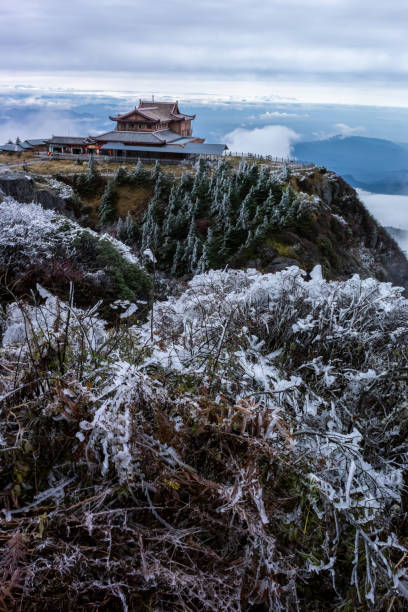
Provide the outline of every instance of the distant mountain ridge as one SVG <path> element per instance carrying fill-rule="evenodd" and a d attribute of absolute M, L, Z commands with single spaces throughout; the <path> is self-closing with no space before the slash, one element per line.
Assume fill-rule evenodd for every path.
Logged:
<path fill-rule="evenodd" d="M 335 136 L 325 140 L 302 142 L 297 143 L 294 148 L 294 156 L 299 159 L 312 161 L 342 175 L 352 186 L 376 193 L 399 194 L 408 194 L 408 144 L 394 142 L 384 139 L 355 136 L 345 137 Z"/>

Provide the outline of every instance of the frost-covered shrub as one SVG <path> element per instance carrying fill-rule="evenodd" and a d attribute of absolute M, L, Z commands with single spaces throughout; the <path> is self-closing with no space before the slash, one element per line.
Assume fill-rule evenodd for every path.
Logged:
<path fill-rule="evenodd" d="M 7 310 L 2 363 L 0 435 L 4 508 L 3 534 L 9 534 L 8 547 L 15 546 L 22 529 L 25 535 L 19 565 L 28 610 L 38 596 L 50 610 L 62 608 L 66 597 L 76 609 L 85 609 L 90 601 L 112 607 L 168 609 L 246 610 L 383 609 L 404 609 L 408 598 L 405 520 L 408 443 L 407 364 L 408 302 L 397 287 L 355 276 L 344 282 L 326 282 L 317 267 L 309 280 L 297 267 L 273 275 L 254 271 L 214 271 L 194 277 L 182 294 L 155 305 L 149 325 L 108 329 L 93 310 L 80 311 L 39 290 L 46 303 L 35 307 L 18 302 Z M 11 561 L 2 572 L 8 598 L 18 596 Z M 138 305 L 117 302 L 125 317 Z"/>
<path fill-rule="evenodd" d="M 148 363 L 195 378 L 197 385 L 206 385 L 218 392 L 217 402 L 223 403 L 224 396 L 234 398 L 237 406 L 251 398 L 259 398 L 260 404 L 241 404 L 242 432 L 252 423 L 249 435 L 254 431 L 254 419 L 261 419 L 258 436 L 278 441 L 282 426 L 288 433 L 294 453 L 306 461 L 312 495 L 309 508 L 317 520 L 333 521 L 334 532 L 327 531 L 319 553 L 315 550 L 308 555 L 305 570 L 314 573 L 331 572 L 334 582 L 342 583 L 341 539 L 347 536 L 354 547 L 354 560 L 350 559 L 350 579 L 361 597 L 358 573 L 361 569 L 360 554 L 366 557 L 365 598 L 374 604 L 377 582 L 390 581 L 404 597 L 408 594 L 404 570 L 394 573 L 389 557 L 393 551 L 406 550 L 392 531 L 403 511 L 406 470 L 406 422 L 408 408 L 400 386 L 406 389 L 406 348 L 408 340 L 408 301 L 402 297 L 402 289 L 370 279 L 363 280 L 356 276 L 345 282 L 325 282 L 318 267 L 308 282 L 298 268 L 292 268 L 280 273 L 263 275 L 255 271 L 212 272 L 193 278 L 183 296 L 170 299 L 157 308 L 154 331 L 156 339 Z M 234 414 L 227 411 L 223 421 L 231 427 Z M 144 337 L 151 333 L 146 326 Z"/>
<path fill-rule="evenodd" d="M 52 211 L 43 209 L 40 205 L 19 203 L 10 198 L 6 198 L 0 208 L 0 269 L 7 274 L 6 278 L 9 284 L 18 281 L 14 291 L 26 291 L 34 287 L 36 282 L 51 288 L 63 298 L 67 297 L 69 290 L 69 283 L 74 281 L 76 298 L 80 305 L 94 303 L 100 299 L 106 303 L 119 299 L 148 299 L 151 287 L 149 277 L 140 266 L 137 258 L 126 245 L 106 234 L 101 236 L 91 230 L 82 228 L 76 223 Z"/>

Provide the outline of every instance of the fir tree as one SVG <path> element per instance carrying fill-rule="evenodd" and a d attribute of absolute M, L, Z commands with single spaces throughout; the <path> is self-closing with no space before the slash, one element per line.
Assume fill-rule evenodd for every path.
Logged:
<path fill-rule="evenodd" d="M 272 216 L 276 208 L 276 201 L 274 196 L 272 190 L 270 190 L 267 198 L 264 203 L 263 208 L 265 215 L 267 215 L 268 219 L 272 220 Z"/>
<path fill-rule="evenodd" d="M 196 236 L 194 243 L 193 251 L 191 259 L 190 270 L 191 272 L 196 273 L 202 250 L 202 245 L 200 240 Z"/>
<path fill-rule="evenodd" d="M 220 207 L 220 213 L 224 218 L 231 215 L 232 213 L 232 207 L 231 203 L 230 190 L 227 191 L 229 192 L 225 193 L 224 193 Z"/>
<path fill-rule="evenodd" d="M 207 250 L 207 243 L 205 242 L 203 246 L 202 254 L 197 265 L 197 274 L 200 274 L 205 272 L 210 268 L 209 264 Z"/>
<path fill-rule="evenodd" d="M 121 185 L 126 183 L 128 180 L 128 175 L 127 171 L 124 167 L 120 166 L 117 170 L 114 177 L 114 180 L 117 185 Z"/>
<path fill-rule="evenodd" d="M 253 241 L 253 234 L 252 230 L 249 230 L 246 241 L 244 245 L 245 248 L 248 248 L 251 244 Z"/>
<path fill-rule="evenodd" d="M 291 176 L 291 171 L 288 165 L 286 164 L 284 164 L 281 171 L 280 176 L 281 181 L 286 182 L 288 182 Z"/>
<path fill-rule="evenodd" d="M 157 210 L 156 200 L 153 198 L 150 202 L 147 210 L 145 214 L 144 221 L 142 227 L 142 245 L 141 247 L 143 252 L 147 248 L 151 248 L 154 241 L 154 229 L 156 224 Z"/>
<path fill-rule="evenodd" d="M 95 158 L 92 154 L 88 162 L 87 178 L 90 180 L 94 179 L 97 175 L 98 175 Z"/>
<path fill-rule="evenodd" d="M 256 209 L 256 212 L 253 221 L 253 225 L 256 227 L 263 222 L 263 211 L 261 205 L 258 205 Z"/>
<path fill-rule="evenodd" d="M 139 159 L 130 177 L 131 180 L 134 185 L 139 186 L 146 184 L 150 179 L 150 173 L 144 168 L 142 163 L 140 159 Z"/>
<path fill-rule="evenodd" d="M 103 225 L 113 221 L 116 215 L 116 206 L 118 197 L 116 189 L 114 184 L 111 180 L 107 185 L 102 196 L 101 201 L 98 208 L 98 216 L 100 221 Z"/>
<path fill-rule="evenodd" d="M 152 170 L 151 175 L 152 180 L 156 183 L 156 182 L 158 179 L 163 173 L 163 171 L 160 163 L 159 160 L 156 160 L 155 164 Z"/>
<path fill-rule="evenodd" d="M 254 196 L 256 200 L 258 205 L 260 205 L 267 199 L 270 188 L 269 185 L 270 171 L 267 166 L 262 166 L 257 183 L 254 190 Z"/>
<path fill-rule="evenodd" d="M 182 250 L 183 252 L 182 246 L 180 241 L 177 241 L 177 243 L 176 250 L 174 255 L 173 260 L 171 271 L 171 274 L 176 275 L 182 256 Z"/>
<path fill-rule="evenodd" d="M 168 177 L 164 173 L 160 171 L 157 175 L 154 185 L 154 195 L 153 197 L 157 200 L 164 200 L 168 198 L 170 186 L 170 182 Z"/>
<path fill-rule="evenodd" d="M 194 182 L 191 173 L 187 173 L 189 174 L 183 172 L 180 179 L 179 184 L 179 186 L 180 192 L 192 191 L 191 190 Z"/>
<path fill-rule="evenodd" d="M 116 235 L 117 239 L 123 241 L 121 242 L 125 242 L 124 226 L 124 222 L 121 217 L 118 218 L 116 229 Z"/>
<path fill-rule="evenodd" d="M 292 196 L 291 202 L 287 210 L 284 220 L 284 224 L 287 225 L 293 225 L 296 223 L 299 206 L 300 202 L 298 198 Z"/>
<path fill-rule="evenodd" d="M 131 217 L 129 213 L 125 220 L 119 218 L 117 225 L 117 238 L 126 244 L 131 245 L 135 242 L 137 232 L 135 223 Z"/>
<path fill-rule="evenodd" d="M 237 229 L 241 229 L 245 230 L 248 228 L 249 222 L 249 212 L 247 208 L 247 204 L 246 197 L 242 202 L 240 209 L 238 218 L 237 223 Z"/>
<path fill-rule="evenodd" d="M 77 174 L 76 181 L 76 187 L 78 191 L 81 196 L 93 196 L 99 189 L 103 183 L 103 181 L 99 173 L 98 173 L 95 160 L 93 156 L 91 156 L 88 163 L 88 167 L 85 173 Z"/>
<path fill-rule="evenodd" d="M 193 252 L 196 239 L 196 230 L 195 219 L 192 215 L 189 230 L 186 240 L 186 244 L 183 256 L 183 260 L 189 261 L 191 259 Z"/>

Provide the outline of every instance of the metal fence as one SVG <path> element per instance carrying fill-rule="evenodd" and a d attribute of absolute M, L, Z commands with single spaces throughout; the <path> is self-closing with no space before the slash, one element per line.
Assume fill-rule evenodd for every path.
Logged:
<path fill-rule="evenodd" d="M 197 155 L 195 159 L 168 159 L 164 158 L 159 160 L 166 164 L 183 165 L 190 165 L 199 158 L 211 160 L 236 157 L 250 161 L 257 161 L 266 162 L 280 167 L 285 165 L 293 169 L 298 168 L 302 169 L 313 168 L 316 164 L 309 162 L 288 158 L 257 154 L 228 151 L 221 155 Z M 154 158 L 134 157 L 129 157 L 124 155 L 118 156 L 87 154 L 49 153 L 43 152 L 37 152 L 35 155 L 41 158 L 51 160 L 72 160 L 89 161 L 92 157 L 96 161 L 104 162 L 123 163 L 137 163 L 139 160 L 145 163 L 150 163 L 154 162 Z"/>

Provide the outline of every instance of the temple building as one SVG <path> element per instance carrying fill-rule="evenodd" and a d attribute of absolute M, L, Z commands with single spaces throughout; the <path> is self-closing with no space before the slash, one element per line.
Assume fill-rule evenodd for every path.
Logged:
<path fill-rule="evenodd" d="M 124 114 L 110 117 L 116 124 L 115 129 L 91 138 L 98 145 L 98 154 L 130 159 L 134 158 L 171 160 L 178 161 L 203 155 L 211 157 L 221 155 L 226 148 L 225 145 L 204 144 L 204 139 L 193 136 L 191 123 L 197 116 L 185 114 L 180 111 L 178 102 L 159 102 L 140 100 L 139 106 Z"/>
<path fill-rule="evenodd" d="M 139 159 L 172 161 L 177 162 L 196 159 L 200 156 L 211 158 L 221 156 L 227 148 L 225 144 L 207 144 L 204 139 L 193 135 L 192 122 L 196 116 L 181 112 L 178 102 L 155 102 L 153 98 L 151 101 L 140 100 L 139 105 L 127 113 L 108 117 L 117 124 L 114 129 L 98 135 L 85 137 L 69 136 L 53 136 L 49 139 L 38 141 L 31 140 L 15 145 L 8 144 L 3 147 L 4 152 L 17 152 L 30 149 L 41 154 L 47 148 L 47 154 L 55 157 L 86 156 L 94 154 L 101 158 L 113 161 L 135 161 Z"/>
<path fill-rule="evenodd" d="M 195 119 L 196 115 L 190 115 L 180 112 L 178 102 L 162 102 L 146 101 L 140 100 L 138 106 L 128 113 L 114 117 L 110 116 L 111 120 L 117 123 L 116 130 L 121 131 L 154 132 L 169 130 L 181 137 L 192 137 L 191 121 Z"/>
<path fill-rule="evenodd" d="M 195 115 L 189 115 L 180 112 L 178 102 L 156 102 L 139 100 L 139 106 L 125 114 L 109 117 L 117 124 L 114 130 L 95 136 L 94 140 L 105 150 L 114 150 L 114 147 L 107 147 L 106 144 L 122 143 L 124 145 L 135 146 L 156 147 L 177 142 L 180 146 L 191 142 L 203 143 L 205 139 L 193 137 L 191 123 L 195 119 Z"/>
<path fill-rule="evenodd" d="M 78 155 L 85 154 L 89 151 L 87 149 L 89 142 L 89 138 L 82 137 L 60 136 L 52 136 L 52 138 L 47 140 L 48 146 L 48 151 L 53 154 L 65 154 Z"/>

